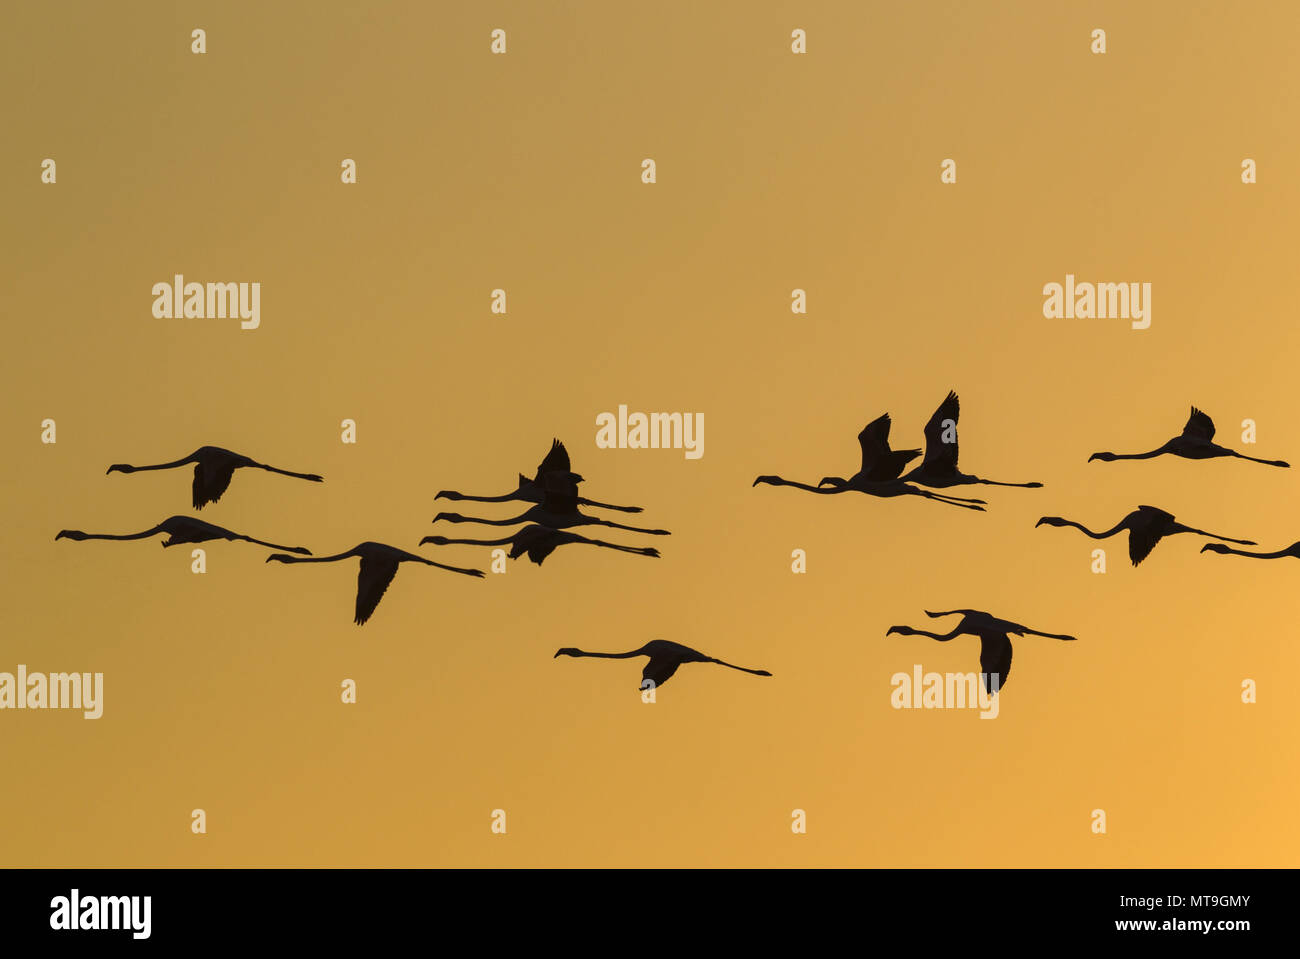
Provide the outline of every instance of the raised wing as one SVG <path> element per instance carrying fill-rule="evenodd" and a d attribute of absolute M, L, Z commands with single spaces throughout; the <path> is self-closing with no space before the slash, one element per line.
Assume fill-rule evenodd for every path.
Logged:
<path fill-rule="evenodd" d="M 540 481 L 543 475 L 550 472 L 560 472 L 567 473 L 571 471 L 570 460 L 564 445 L 557 439 L 553 439 L 552 447 L 538 466 L 538 480 Z"/>
<path fill-rule="evenodd" d="M 890 450 L 888 440 L 891 424 L 890 414 L 885 413 L 865 426 L 858 436 L 861 452 L 861 471 L 866 473 L 889 454 Z"/>
<path fill-rule="evenodd" d="M 958 447 L 956 426 L 960 411 L 958 395 L 951 391 L 930 418 L 924 429 L 925 447 L 923 466 L 930 467 L 938 466 L 955 471 L 958 463 Z"/>
<path fill-rule="evenodd" d="M 1182 437 L 1208 442 L 1212 441 L 1216 431 L 1212 419 L 1206 414 L 1193 406 L 1188 420 L 1182 431 Z"/>

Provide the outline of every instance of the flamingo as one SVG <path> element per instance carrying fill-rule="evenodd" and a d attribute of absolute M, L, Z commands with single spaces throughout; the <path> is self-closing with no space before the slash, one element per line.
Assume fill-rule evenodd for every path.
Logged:
<path fill-rule="evenodd" d="M 374 542 L 364 542 L 349 550 L 332 556 L 304 558 L 280 554 L 268 555 L 266 562 L 295 563 L 324 563 L 340 561 L 352 557 L 360 558 L 354 622 L 358 625 L 364 625 L 372 615 L 402 562 L 415 562 L 465 575 L 483 578 L 483 572 L 476 569 L 467 569 L 444 565 L 391 546 Z"/>
<path fill-rule="evenodd" d="M 493 502 L 519 501 L 541 503 L 545 495 L 544 478 L 549 473 L 567 474 L 575 483 L 586 481 L 581 475 L 571 472 L 569 457 L 563 443 L 554 438 L 552 446 L 538 467 L 534 478 L 530 479 L 523 474 L 519 474 L 517 487 L 514 491 L 497 496 L 477 496 L 465 494 L 452 490 L 444 490 L 437 493 L 434 499 L 445 498 L 455 501 Z M 627 507 L 608 504 L 579 497 L 577 504 L 624 512 L 635 513 L 643 511 L 640 507 Z"/>
<path fill-rule="evenodd" d="M 1076 636 L 1043 632 L 975 610 L 961 609 L 944 612 L 925 612 L 928 617 L 939 618 L 954 615 L 963 616 L 955 628 L 947 634 L 939 634 L 906 626 L 891 626 L 885 635 L 897 633 L 906 636 L 925 636 L 944 643 L 962 634 L 978 636 L 981 642 L 980 664 L 982 682 L 987 692 L 992 696 L 1005 686 L 1011 667 L 1012 656 L 1011 635 L 1022 636 L 1031 635 L 1067 641 L 1076 641 Z"/>
<path fill-rule="evenodd" d="M 1133 566 L 1140 564 L 1152 551 L 1158 542 L 1164 537 L 1181 533 L 1191 533 L 1242 545 L 1256 545 L 1253 541 L 1231 538 L 1210 533 L 1178 523 L 1173 515 L 1159 508 L 1144 505 L 1128 514 L 1110 530 L 1100 533 L 1092 531 L 1081 524 L 1061 517 L 1041 517 L 1034 526 L 1075 527 L 1093 539 L 1104 539 L 1126 530 L 1129 534 L 1129 555 Z"/>
<path fill-rule="evenodd" d="M 984 500 L 953 497 L 932 493 L 898 479 L 909 460 L 920 454 L 919 450 L 891 450 L 887 440 L 892 419 L 887 413 L 867 424 L 858 436 L 861 452 L 861 469 L 849 479 L 833 476 L 824 477 L 816 487 L 774 475 L 760 475 L 754 480 L 752 487 L 761 484 L 792 487 L 814 493 L 826 495 L 855 491 L 883 498 L 905 495 L 915 495 L 964 508 L 983 511 Z"/>
<path fill-rule="evenodd" d="M 1148 459 L 1168 454 L 1196 460 L 1225 457 L 1233 457 L 1276 467 L 1289 468 L 1289 463 L 1279 460 L 1267 460 L 1249 456 L 1226 448 L 1214 443 L 1215 425 L 1209 416 L 1193 406 L 1188 420 L 1181 433 L 1156 449 L 1145 453 L 1121 454 L 1110 452 L 1096 452 L 1089 457 L 1089 462 L 1096 460 L 1107 462 L 1126 459 Z"/>
<path fill-rule="evenodd" d="M 551 471 L 543 476 L 545 492 L 542 502 L 519 515 L 508 519 L 494 520 L 465 516 L 455 513 L 440 512 L 433 521 L 445 520 L 457 523 L 475 523 L 498 526 L 507 526 L 522 523 L 534 523 L 553 529 L 561 529 L 583 525 L 599 525 L 626 531 L 655 535 L 670 535 L 670 531 L 659 529 L 646 529 L 628 526 L 586 515 L 578 511 L 577 482 L 569 475 Z"/>
<path fill-rule="evenodd" d="M 435 545 L 461 544 L 491 546 L 511 545 L 510 558 L 515 560 L 526 553 L 531 562 L 539 565 L 561 545 L 580 543 L 652 557 L 659 557 L 659 551 L 654 548 L 641 548 L 625 546 L 585 537 L 573 532 L 553 529 L 535 524 L 527 526 L 508 537 L 496 540 L 452 539 L 441 536 L 426 536 L 420 542 L 420 546 L 430 542 Z"/>
<path fill-rule="evenodd" d="M 644 655 L 650 657 L 643 670 L 640 689 L 661 687 L 669 680 L 683 663 L 713 663 L 758 676 L 771 677 L 769 671 L 740 667 L 706 655 L 694 649 L 669 641 L 656 639 L 635 650 L 618 653 L 591 652 L 573 648 L 560 648 L 552 658 L 562 656 L 625 659 Z"/>
<path fill-rule="evenodd" d="M 1208 543 L 1203 545 L 1200 552 L 1204 553 L 1208 551 L 1217 553 L 1243 556 L 1262 559 L 1274 559 L 1288 557 L 1300 558 L 1300 542 L 1296 542 L 1282 550 L 1271 552 L 1253 552 L 1234 549 L 1220 543 Z"/>
<path fill-rule="evenodd" d="M 323 482 L 323 477 L 317 474 L 298 473 L 263 464 L 241 454 L 213 446 L 204 446 L 184 458 L 172 462 L 153 465 L 135 466 L 128 464 L 112 464 L 106 474 L 117 472 L 130 473 L 142 471 L 171 469 L 195 463 L 192 491 L 193 508 L 201 509 L 209 503 L 217 502 L 229 487 L 235 469 L 246 467 L 258 468 L 283 475 L 315 482 Z"/>
<path fill-rule="evenodd" d="M 278 550 L 310 556 L 310 551 L 303 547 L 282 546 L 251 537 L 184 515 L 173 515 L 150 529 L 134 534 L 96 534 L 75 530 L 61 530 L 55 537 L 56 541 L 63 538 L 79 541 L 95 539 L 110 540 L 132 540 L 149 538 L 160 533 L 166 533 L 169 537 L 160 543 L 164 548 L 176 545 L 198 543 L 219 539 L 231 541 L 243 541 Z"/>
<path fill-rule="evenodd" d="M 961 472 L 958 468 L 959 449 L 956 433 L 956 424 L 960 414 L 959 397 L 951 390 L 945 399 L 931 416 L 924 429 L 925 443 L 925 454 L 922 463 L 902 478 L 906 481 L 933 488 L 946 488 L 951 486 L 976 484 L 1028 488 L 1040 488 L 1044 485 L 1040 482 L 1017 483 L 994 481 Z M 944 434 L 950 428 L 952 432 L 952 442 L 944 442 Z"/>

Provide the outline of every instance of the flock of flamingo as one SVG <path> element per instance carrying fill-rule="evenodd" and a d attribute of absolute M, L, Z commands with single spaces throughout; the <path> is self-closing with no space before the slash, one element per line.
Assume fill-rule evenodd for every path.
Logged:
<path fill-rule="evenodd" d="M 510 559 L 525 555 L 538 566 L 561 545 L 582 544 L 650 557 L 660 556 L 656 548 L 621 545 L 584 536 L 570 530 L 576 526 L 601 526 L 650 535 L 670 535 L 667 530 L 627 526 L 580 512 L 579 506 L 633 513 L 642 512 L 640 507 L 617 506 L 579 497 L 577 485 L 585 480 L 571 469 L 568 453 L 560 441 L 555 439 L 532 479 L 520 474 L 515 490 L 497 496 L 477 496 L 444 489 L 434 497 L 456 501 L 497 502 L 519 501 L 535 504 L 516 517 L 493 520 L 440 512 L 433 520 L 499 526 L 524 525 L 509 536 L 490 540 L 452 539 L 442 536 L 424 536 L 419 545 L 468 544 L 486 546 L 510 546 Z M 482 579 L 483 571 L 446 565 L 384 543 L 363 542 L 346 551 L 328 556 L 313 556 L 307 547 L 282 545 L 240 533 L 185 515 L 173 515 L 147 530 L 125 534 L 94 533 L 65 529 L 56 534 L 55 540 L 140 540 L 163 534 L 162 547 L 202 543 L 215 540 L 242 541 L 275 550 L 266 561 L 286 564 L 339 562 L 354 557 L 360 560 L 353 622 L 362 626 L 370 619 L 402 563 L 416 563 Z M 113 464 L 107 474 L 175 469 L 193 464 L 192 505 L 197 511 L 221 499 L 238 468 L 255 468 L 311 482 L 324 482 L 321 475 L 280 469 L 220 447 L 204 446 L 180 460 L 150 465 Z M 608 658 L 650 657 L 643 673 L 642 688 L 661 685 L 685 662 L 709 662 L 767 677 L 771 673 L 735 666 L 673 642 L 655 640 L 636 650 L 623 653 L 595 653 L 572 648 L 560 649 L 555 655 Z"/>
<path fill-rule="evenodd" d="M 1040 488 L 1039 482 L 1011 483 L 994 481 L 961 472 L 958 466 L 957 422 L 960 414 L 959 396 L 951 390 L 924 427 L 924 455 L 920 465 L 906 473 L 908 464 L 923 452 L 919 449 L 894 450 L 888 445 L 891 418 L 887 412 L 868 424 L 858 435 L 861 452 L 861 469 L 848 479 L 828 475 L 815 486 L 772 475 L 757 476 L 752 485 L 787 486 L 817 494 L 835 494 L 852 491 L 879 497 L 913 495 L 967 509 L 984 511 L 985 500 L 942 495 L 930 491 L 962 485 L 986 485 Z M 1055 516 L 1042 516 L 1034 526 L 1074 527 L 1093 539 L 1103 539 L 1128 531 L 1129 558 L 1136 568 L 1162 538 L 1179 533 L 1191 533 L 1221 542 L 1206 543 L 1201 551 L 1268 559 L 1300 556 L 1300 541 L 1280 551 L 1259 553 L 1233 549 L 1224 543 L 1256 546 L 1254 541 L 1223 536 L 1178 523 L 1171 513 L 1145 504 L 1128 514 L 1109 530 L 1098 533 L 1075 521 Z M 1034 635 L 1073 642 L 1074 636 L 1041 632 L 978 610 L 960 610 L 925 613 L 934 618 L 960 614 L 962 618 L 950 633 L 939 634 L 904 626 L 890 626 L 885 635 L 924 636 L 944 643 L 964 633 L 981 639 L 981 676 L 986 690 L 993 694 L 1005 686 L 1012 660 L 1011 636 Z M 1214 443 L 1215 427 L 1209 415 L 1192 406 L 1190 416 L 1181 433 L 1155 449 L 1140 453 L 1095 452 L 1088 462 L 1149 459 L 1165 455 L 1197 460 L 1230 457 L 1287 469 L 1288 462 L 1251 457 Z"/>
<path fill-rule="evenodd" d="M 504 494 L 483 496 L 442 489 L 434 499 L 491 503 L 520 502 L 533 504 L 518 515 L 495 520 L 442 511 L 433 521 L 521 527 L 508 536 L 494 539 L 455 539 L 440 535 L 425 536 L 418 544 L 508 547 L 511 560 L 524 556 L 539 566 L 561 545 L 581 544 L 649 557 L 660 556 L 656 548 L 617 544 L 579 534 L 572 527 L 599 526 L 645 535 L 668 536 L 670 531 L 629 526 L 582 512 L 579 506 L 626 513 L 641 513 L 640 507 L 614 505 L 578 496 L 578 486 L 585 478 L 572 471 L 568 453 L 557 438 L 531 477 L 520 474 L 515 489 Z M 1000 482 L 965 473 L 958 468 L 957 422 L 961 411 L 957 394 L 950 391 L 924 427 L 924 449 L 893 450 L 889 444 L 890 414 L 881 415 L 860 431 L 861 469 L 850 478 L 826 476 L 816 486 L 765 474 L 752 483 L 791 487 L 823 496 L 855 491 L 877 497 L 916 496 L 960 508 L 984 512 L 986 501 L 934 492 L 958 486 L 979 485 L 1038 488 L 1040 482 Z M 185 515 L 173 515 L 146 531 L 109 535 L 62 529 L 54 539 L 140 540 L 164 533 L 163 547 L 220 540 L 247 542 L 275 550 L 265 561 L 285 564 L 338 562 L 355 557 L 360 561 L 353 622 L 362 626 L 371 618 L 402 563 L 415 563 L 482 579 L 483 571 L 446 565 L 387 544 L 367 541 L 338 554 L 315 557 L 306 547 L 281 545 L 243 534 Z M 1131 564 L 1140 565 L 1162 538 L 1183 532 L 1219 541 L 1205 544 L 1200 551 L 1263 558 L 1300 557 L 1300 541 L 1276 552 L 1246 552 L 1224 544 L 1256 545 L 1253 541 L 1228 537 L 1180 524 L 1170 512 L 1142 505 L 1110 529 L 1100 533 L 1070 519 L 1044 515 L 1035 526 L 1072 527 L 1097 540 L 1127 532 Z M 991 694 L 1005 687 L 1012 660 L 1011 636 L 1036 636 L 1074 641 L 1074 636 L 1043 632 L 974 609 L 926 613 L 929 617 L 962 616 L 951 632 L 940 634 L 903 626 L 891 626 L 885 635 L 924 636 L 944 643 L 962 634 L 980 638 L 982 681 Z M 323 482 L 321 475 L 283 470 L 219 447 L 204 446 L 183 459 L 152 465 L 113 464 L 107 474 L 173 469 L 193 464 L 192 505 L 197 511 L 221 499 L 238 468 L 254 468 L 310 482 Z M 640 689 L 662 686 L 683 663 L 711 663 L 759 676 L 771 676 L 768 671 L 736 666 L 677 643 L 655 639 L 636 650 L 610 653 L 563 647 L 554 656 L 620 659 L 647 656 Z M 1094 453 L 1088 462 L 1175 456 L 1190 459 L 1233 457 L 1275 467 L 1288 468 L 1287 462 L 1253 458 L 1214 443 L 1214 422 L 1194 406 L 1182 433 L 1152 451 L 1132 454 Z M 915 458 L 922 457 L 920 464 L 907 470 Z"/>

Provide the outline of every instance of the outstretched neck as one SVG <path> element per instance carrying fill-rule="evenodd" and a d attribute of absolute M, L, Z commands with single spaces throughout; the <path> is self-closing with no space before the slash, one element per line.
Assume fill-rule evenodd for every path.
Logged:
<path fill-rule="evenodd" d="M 1091 538 L 1096 539 L 1103 539 L 1108 538 L 1122 531 L 1125 527 L 1125 523 L 1122 521 L 1111 529 L 1103 532 L 1096 532 L 1078 522 L 1062 518 L 1056 518 L 1057 522 L 1052 525 L 1066 526 L 1075 528 Z"/>
<path fill-rule="evenodd" d="M 1136 460 L 1154 458 L 1166 452 L 1165 446 L 1154 450 L 1140 453 L 1133 453 L 1129 454 L 1108 452 L 1095 454 L 1092 458 L 1100 459 L 1104 461 L 1125 460 Z"/>
<path fill-rule="evenodd" d="M 493 540 L 471 539 L 462 539 L 432 536 L 426 536 L 420 541 L 420 545 L 431 543 L 438 545 L 460 544 L 467 545 L 474 545 L 493 546 L 513 544 L 514 536 Z"/>
<path fill-rule="evenodd" d="M 346 552 L 329 556 L 318 557 L 302 556 L 294 556 L 283 554 L 273 554 L 267 558 L 267 562 L 275 561 L 285 563 L 325 563 L 339 561 L 359 555 L 354 548 Z"/>
<path fill-rule="evenodd" d="M 962 634 L 961 628 L 956 628 L 947 634 L 939 634 L 923 630 L 913 629 L 911 634 L 922 636 L 943 642 L 949 641 L 957 636 Z"/>
<path fill-rule="evenodd" d="M 165 470 L 180 467 L 197 461 L 192 453 L 190 456 L 168 463 L 143 465 L 115 464 L 109 468 L 108 472 L 118 471 L 128 473 L 142 471 Z"/>
<path fill-rule="evenodd" d="M 617 653 L 595 652 L 578 649 L 567 649 L 562 651 L 563 654 L 575 657 L 606 658 L 631 658 L 645 654 L 640 650 L 636 650 L 625 652 Z"/>
<path fill-rule="evenodd" d="M 157 528 L 133 534 L 94 534 L 73 530 L 65 530 L 56 535 L 55 539 L 66 538 L 78 541 L 95 539 L 100 540 L 114 540 L 118 541 L 143 539 L 154 535 L 161 530 Z"/>
<path fill-rule="evenodd" d="M 1297 556 L 1297 551 L 1291 548 L 1273 552 L 1254 552 L 1237 549 L 1226 546 L 1219 546 L 1214 552 L 1226 553 L 1253 558 L 1267 559 L 1271 559 Z"/>
<path fill-rule="evenodd" d="M 762 484 L 777 486 L 787 486 L 818 494 L 831 494 L 843 492 L 847 488 L 843 486 L 817 487 L 772 475 L 774 476 L 759 476 L 752 485 L 756 486 Z"/>

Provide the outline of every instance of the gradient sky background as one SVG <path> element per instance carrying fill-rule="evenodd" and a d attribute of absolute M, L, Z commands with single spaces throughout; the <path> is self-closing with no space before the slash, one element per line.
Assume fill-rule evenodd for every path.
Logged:
<path fill-rule="evenodd" d="M 0 42 L 6 135 L 0 157 L 5 283 L 0 669 L 104 671 L 105 717 L 50 711 L 0 712 L 4 865 L 601 865 L 1164 866 L 1297 864 L 1296 564 L 1198 554 L 1194 536 L 1166 541 L 1136 570 L 1113 539 L 1107 575 L 1090 573 L 1091 540 L 1032 524 L 1048 513 L 1107 528 L 1142 502 L 1269 550 L 1300 540 L 1299 473 L 1232 461 L 1087 464 L 1093 450 L 1149 450 L 1179 431 L 1193 402 L 1216 418 L 1220 442 L 1259 456 L 1300 461 L 1295 391 L 1300 8 L 1288 3 L 656 3 L 584 3 L 17 5 Z M 575 546 L 481 581 L 405 566 L 367 627 L 351 624 L 357 565 L 268 567 L 260 547 L 208 543 L 208 573 L 192 575 L 188 547 L 53 541 L 59 528 L 132 532 L 189 509 L 189 471 L 104 476 L 110 462 L 163 463 L 209 443 L 327 478 L 322 486 L 243 470 L 203 520 L 332 554 L 369 538 L 411 549 L 431 531 L 437 489 L 500 493 L 536 465 L 554 435 L 566 441 L 591 498 L 646 507 L 633 524 L 668 527 L 672 537 L 607 536 L 663 549 L 659 561 Z M 895 447 L 920 446 L 922 424 L 951 387 L 962 395 L 962 467 L 993 479 L 1044 481 L 1044 490 L 985 490 L 989 511 L 749 486 L 760 472 L 811 481 L 856 470 L 858 429 L 890 410 Z M 892 673 L 976 670 L 979 641 L 885 637 L 887 627 L 955 606 L 981 608 L 1080 641 L 1020 640 L 999 716 L 890 708 Z M 197 281 L 261 281 L 262 328 L 244 333 L 233 320 L 155 320 L 150 286 L 177 273 Z M 618 407 L 705 413 L 705 454 L 596 449 L 594 417 Z M 1070 272 L 1081 280 L 1153 283 L 1153 322 L 1043 319 L 1041 288 Z M 636 694 L 641 661 L 552 660 L 558 646 L 624 651 L 660 636 L 775 675 L 762 680 L 710 666 L 683 667 L 649 707 Z M 487 549 L 423 547 L 431 559 L 488 568 Z M 339 184 L 342 158 L 358 161 L 358 185 Z M 358 681 L 358 705 L 339 704 L 342 678 Z M 508 290 L 508 316 L 488 312 L 495 287 Z M 1257 159 L 1259 184 L 1240 183 L 1242 158 Z M 806 317 L 788 309 L 794 287 L 809 291 Z M 57 419 L 58 445 L 39 443 L 43 418 Z M 1093 28 L 1107 29 L 1109 53 L 1088 52 Z M 957 159 L 958 184 L 939 184 L 943 158 Z M 358 445 L 340 443 L 341 419 L 358 421 Z M 1258 445 L 1241 446 L 1242 419 L 1257 420 Z M 808 811 L 808 835 L 790 834 L 793 808 Z M 790 54 L 793 28 L 808 30 L 808 54 Z M 208 811 L 208 835 L 189 832 L 194 807 Z M 507 55 L 488 53 L 495 27 L 508 31 Z M 790 573 L 791 549 L 808 551 L 808 574 Z M 57 159 L 57 185 L 39 183 L 43 158 Z M 642 158 L 658 161 L 658 184 L 640 183 Z M 206 28 L 208 53 L 190 54 L 192 28 Z M 1107 810 L 1109 834 L 1091 834 L 1092 809 Z M 489 832 L 494 808 L 507 810 L 508 835 Z M 1258 704 L 1239 702 L 1246 677 L 1259 682 Z M 513 516 L 515 504 L 461 512 Z"/>

